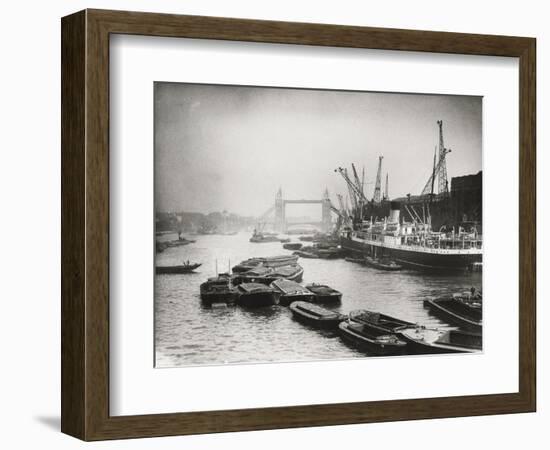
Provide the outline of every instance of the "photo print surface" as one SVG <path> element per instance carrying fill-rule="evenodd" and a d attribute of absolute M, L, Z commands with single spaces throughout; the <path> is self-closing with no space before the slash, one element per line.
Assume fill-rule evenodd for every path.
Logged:
<path fill-rule="evenodd" d="M 257 363 L 482 352 L 482 97 L 472 96 L 369 92 L 156 82 L 154 86 L 155 224 L 155 367 Z"/>

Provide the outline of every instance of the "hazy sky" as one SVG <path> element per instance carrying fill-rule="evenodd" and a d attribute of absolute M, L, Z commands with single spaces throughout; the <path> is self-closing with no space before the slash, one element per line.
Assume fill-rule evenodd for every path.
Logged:
<path fill-rule="evenodd" d="M 437 119 L 443 120 L 445 146 L 453 150 L 447 157 L 448 178 L 481 171 L 482 113 L 482 97 L 402 94 L 291 89 L 170 83 L 155 83 L 155 191 L 157 211 L 189 211 L 206 213 L 225 210 L 244 215 L 260 215 L 272 205 L 279 186 L 287 199 L 320 199 L 326 187 L 336 205 L 336 193 L 347 194 L 347 189 L 342 177 L 333 170 L 340 166 L 349 167 L 353 161 L 358 169 L 366 167 L 367 197 L 372 197 L 379 155 L 383 155 L 383 187 L 385 174 L 389 172 L 389 193 L 392 198 L 421 192 L 432 171 L 434 148 L 438 143 Z M 299 214 L 307 213 L 307 208 L 292 210 Z"/>

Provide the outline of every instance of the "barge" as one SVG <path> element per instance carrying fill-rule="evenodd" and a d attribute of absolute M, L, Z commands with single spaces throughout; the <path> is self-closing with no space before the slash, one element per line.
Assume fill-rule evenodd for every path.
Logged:
<path fill-rule="evenodd" d="M 297 301 L 310 302 L 314 300 L 314 294 L 304 287 L 296 282 L 284 279 L 277 279 L 270 284 L 270 286 L 280 292 L 279 303 L 284 306 L 289 306 L 293 302 Z"/>
<path fill-rule="evenodd" d="M 305 324 L 316 328 L 329 329 L 336 329 L 340 323 L 346 319 L 346 316 L 334 311 L 329 310 L 308 302 L 300 301 L 295 301 L 290 304 L 290 309 L 295 319 Z"/>
<path fill-rule="evenodd" d="M 242 283 L 237 287 L 239 295 L 237 301 L 238 305 L 246 307 L 258 307 L 276 305 L 279 301 L 280 293 L 274 289 L 261 283 Z"/>

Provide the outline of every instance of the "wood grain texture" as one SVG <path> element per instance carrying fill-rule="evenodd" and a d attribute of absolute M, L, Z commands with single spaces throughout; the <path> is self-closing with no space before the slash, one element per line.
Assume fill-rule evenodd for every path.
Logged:
<path fill-rule="evenodd" d="M 110 439 L 328 425 L 535 411 L 536 401 L 535 283 L 536 279 L 535 178 L 536 163 L 535 152 L 535 39 L 528 38 L 294 23 L 114 11 L 88 10 L 64 18 L 62 22 L 62 237 L 62 430 L 85 440 Z M 520 57 L 520 138 L 519 147 L 520 169 L 520 315 L 519 392 L 489 395 L 254 409 L 114 417 L 109 416 L 109 81 L 109 37 L 111 33 L 342 47 Z"/>
<path fill-rule="evenodd" d="M 85 148 L 85 12 L 80 12 L 62 19 L 62 46 L 61 50 L 62 70 L 61 109 L 62 119 L 61 140 L 62 146 L 61 173 L 62 177 L 61 184 L 62 199 L 61 210 L 61 228 L 62 232 L 61 285 L 62 296 L 61 345 L 62 360 L 61 381 L 62 385 L 61 428 L 63 432 L 80 437 L 84 436 L 85 387 L 84 383 L 86 371 L 84 358 L 85 348 L 85 322 L 84 307 L 85 255 L 84 236 L 86 231 L 84 200 L 85 193 L 84 172 Z"/>

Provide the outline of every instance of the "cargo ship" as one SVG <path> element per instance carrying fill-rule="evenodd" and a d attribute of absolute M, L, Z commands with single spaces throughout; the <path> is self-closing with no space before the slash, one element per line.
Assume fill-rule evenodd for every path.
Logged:
<path fill-rule="evenodd" d="M 443 227 L 438 231 L 432 230 L 429 216 L 424 222 L 419 216 L 417 220 L 407 222 L 400 218 L 400 203 L 391 201 L 390 215 L 382 221 L 362 221 L 351 227 L 344 228 L 341 232 L 341 247 L 350 253 L 370 256 L 374 258 L 380 258 L 387 257 L 401 265 L 407 268 L 426 270 L 457 270 L 466 269 L 474 264 L 482 261 L 482 240 L 475 227 L 454 227 L 448 230 Z"/>

